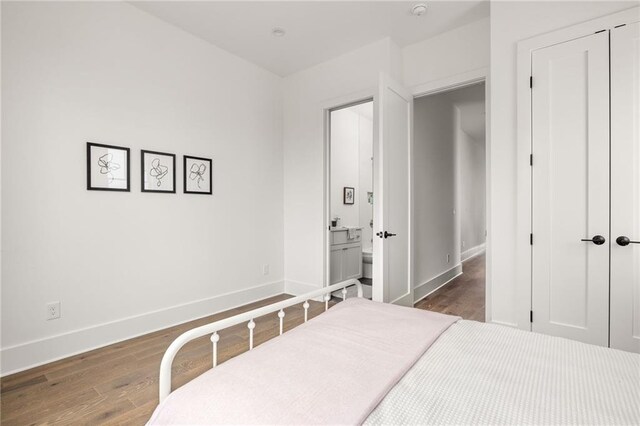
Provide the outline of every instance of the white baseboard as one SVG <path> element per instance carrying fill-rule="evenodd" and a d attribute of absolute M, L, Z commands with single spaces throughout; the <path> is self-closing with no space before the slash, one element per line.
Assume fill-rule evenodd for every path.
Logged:
<path fill-rule="evenodd" d="M 462 264 L 460 263 L 452 268 L 440 274 L 424 283 L 414 287 L 414 303 L 416 303 L 435 291 L 447 284 L 454 279 L 462 274 Z"/>
<path fill-rule="evenodd" d="M 463 262 L 469 259 L 484 253 L 486 245 L 485 243 L 484 243 L 468 249 L 461 253 L 461 262 Z"/>
<path fill-rule="evenodd" d="M 284 281 L 278 281 L 191 302 L 73 331 L 0 349 L 1 368 L 0 377 L 4 376 L 88 351 L 197 319 L 283 293 L 284 289 Z"/>
<path fill-rule="evenodd" d="M 315 285 L 310 283 L 298 282 L 300 281 L 285 280 L 284 287 L 284 292 L 293 296 L 297 296 L 313 291 L 317 290 L 323 286 L 321 285 Z"/>

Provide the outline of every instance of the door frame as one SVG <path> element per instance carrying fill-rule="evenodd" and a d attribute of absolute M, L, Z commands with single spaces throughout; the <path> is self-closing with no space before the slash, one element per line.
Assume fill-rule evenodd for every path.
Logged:
<path fill-rule="evenodd" d="M 491 315 L 491 265 L 492 241 L 491 234 L 491 172 L 490 161 L 491 157 L 490 116 L 490 88 L 489 67 L 483 67 L 450 77 L 421 84 L 410 87 L 409 90 L 415 100 L 419 98 L 446 92 L 470 86 L 484 82 L 485 86 L 485 187 L 485 226 L 487 232 L 485 246 L 485 322 L 492 322 Z M 412 220 L 415 221 L 415 216 L 414 214 Z M 421 296 L 421 299 L 429 295 Z M 412 229 L 415 229 L 413 222 Z"/>
<path fill-rule="evenodd" d="M 377 88 L 371 88 L 365 90 L 325 101 L 321 106 L 323 117 L 323 172 L 324 176 L 323 183 L 323 241 L 324 245 L 323 250 L 323 287 L 329 286 L 330 276 L 330 233 L 329 226 L 331 219 L 331 116 L 331 112 L 337 110 L 353 106 L 372 101 L 375 109 L 376 95 Z M 376 120 L 374 116 L 374 128 L 376 124 Z M 376 256 L 374 251 L 374 262 Z"/>
<path fill-rule="evenodd" d="M 532 230 L 532 168 L 530 162 L 532 151 L 532 91 L 530 85 L 532 65 L 532 51 L 590 35 L 599 31 L 609 29 L 621 24 L 635 22 L 640 19 L 640 6 L 628 9 L 521 41 L 517 45 L 516 71 L 517 91 L 516 89 L 517 129 L 516 162 L 517 166 L 516 199 L 517 218 L 516 223 L 516 286 L 515 291 L 516 301 L 516 327 L 532 331 L 530 314 L 532 307 L 532 246 L 529 241 Z"/>

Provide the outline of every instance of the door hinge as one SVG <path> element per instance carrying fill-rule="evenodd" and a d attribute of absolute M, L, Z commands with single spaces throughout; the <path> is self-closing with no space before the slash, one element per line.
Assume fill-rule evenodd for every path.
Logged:
<path fill-rule="evenodd" d="M 530 233 L 530 245 L 533 245 L 533 235 L 534 234 Z"/>
<path fill-rule="evenodd" d="M 533 156 L 534 155 L 530 154 L 530 166 L 533 166 Z"/>
<path fill-rule="evenodd" d="M 530 310 L 530 323 L 533 323 L 533 312 L 534 311 Z"/>
<path fill-rule="evenodd" d="M 533 86 L 533 78 L 534 77 L 530 76 L 530 81 L 529 79 L 530 87 L 531 89 Z"/>

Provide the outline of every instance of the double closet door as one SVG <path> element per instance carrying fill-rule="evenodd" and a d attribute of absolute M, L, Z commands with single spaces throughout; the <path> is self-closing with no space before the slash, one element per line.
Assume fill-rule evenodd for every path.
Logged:
<path fill-rule="evenodd" d="M 533 51 L 532 56 L 532 207 L 532 330 L 599 345 L 640 353 L 640 25 L 633 23 Z"/>

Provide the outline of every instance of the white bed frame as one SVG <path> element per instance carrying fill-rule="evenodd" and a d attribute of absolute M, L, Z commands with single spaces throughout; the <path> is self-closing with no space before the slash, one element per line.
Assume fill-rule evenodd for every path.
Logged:
<path fill-rule="evenodd" d="M 246 322 L 249 330 L 249 350 L 253 350 L 253 331 L 255 327 L 254 319 L 277 311 L 279 319 L 279 334 L 283 335 L 283 326 L 285 314 L 284 309 L 301 303 L 304 310 L 304 322 L 308 321 L 309 300 L 321 297 L 325 304 L 325 312 L 328 308 L 331 292 L 342 290 L 343 300 L 347 298 L 347 288 L 355 284 L 357 291 L 357 297 L 363 297 L 362 283 L 355 279 L 351 279 L 307 293 L 303 295 L 291 298 L 259 308 L 192 329 L 184 333 L 174 340 L 165 352 L 160 366 L 159 385 L 159 399 L 161 404 L 171 392 L 171 372 L 173 360 L 180 349 L 188 342 L 206 335 L 211 334 L 211 341 L 213 345 L 213 367 L 217 366 L 217 345 L 220 338 L 218 331 Z"/>

